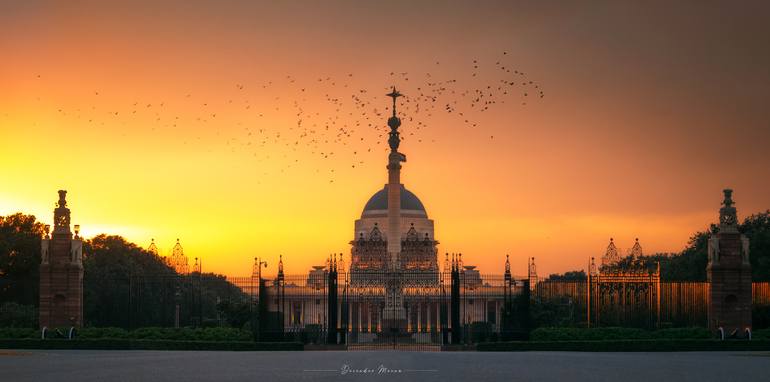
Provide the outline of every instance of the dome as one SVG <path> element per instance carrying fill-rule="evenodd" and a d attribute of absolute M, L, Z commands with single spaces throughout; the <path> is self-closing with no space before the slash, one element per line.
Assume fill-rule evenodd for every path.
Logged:
<path fill-rule="evenodd" d="M 415 194 L 408 190 L 401 184 L 400 200 L 401 198 L 401 210 L 407 210 L 412 213 L 416 212 L 428 216 L 422 203 Z M 365 214 L 369 211 L 387 211 L 388 207 L 387 188 L 387 184 L 382 190 L 380 190 L 373 195 L 366 204 L 362 213 Z"/>

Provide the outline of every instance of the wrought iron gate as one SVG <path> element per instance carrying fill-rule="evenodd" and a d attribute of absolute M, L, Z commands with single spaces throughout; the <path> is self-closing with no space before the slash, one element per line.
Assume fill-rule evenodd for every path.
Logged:
<path fill-rule="evenodd" d="M 260 316 L 271 323 L 260 323 L 260 329 L 277 330 L 283 338 L 327 347 L 346 348 L 350 350 L 406 350 L 437 351 L 447 346 L 467 346 L 478 342 L 522 338 L 527 337 L 529 288 L 527 279 L 515 280 L 508 271 L 504 276 L 481 275 L 472 267 L 463 267 L 459 257 L 447 262 L 444 272 L 420 272 L 407 270 L 346 272 L 338 269 L 336 261 L 330 260 L 325 267 L 317 267 L 310 275 L 301 277 L 281 275 L 274 280 L 264 280 L 266 287 L 260 291 Z M 276 334 L 261 333 L 260 338 L 279 338 Z"/>

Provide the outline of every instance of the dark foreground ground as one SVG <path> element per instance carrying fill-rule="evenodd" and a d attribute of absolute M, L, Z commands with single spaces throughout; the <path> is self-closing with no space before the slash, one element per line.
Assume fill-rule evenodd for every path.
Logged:
<path fill-rule="evenodd" d="M 473 381 L 501 380 L 512 381 L 640 381 L 651 382 L 674 381 L 767 381 L 770 375 L 770 352 L 610 353 L 550 352 L 343 352 L 334 351 L 276 352 L 140 351 L 48 350 L 0 350 L 0 381 L 228 381 L 375 380 L 386 381 L 416 380 L 421 382 L 462 380 Z"/>

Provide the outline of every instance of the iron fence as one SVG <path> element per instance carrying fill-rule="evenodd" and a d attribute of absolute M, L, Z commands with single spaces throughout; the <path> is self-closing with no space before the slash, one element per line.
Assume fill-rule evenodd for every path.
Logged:
<path fill-rule="evenodd" d="M 505 274 L 482 274 L 454 265 L 451 270 L 427 275 L 423 272 L 369 272 L 366 277 L 337 270 L 333 267 L 319 268 L 306 275 L 282 275 L 272 278 L 219 276 L 194 272 L 186 275 L 131 275 L 125 277 L 85 275 L 84 314 L 86 326 L 136 328 L 140 327 L 227 326 L 250 330 L 258 341 L 295 341 L 326 346 L 344 346 L 350 349 L 395 348 L 429 350 L 447 346 L 499 340 L 525 339 L 533 326 L 619 326 L 649 328 L 706 326 L 709 286 L 707 282 L 665 282 L 655 278 L 587 280 L 569 281 L 539 280 Z M 0 317 L 16 323 L 34 323 L 34 306 L 3 301 L 0 305 Z M 752 289 L 755 312 L 770 312 L 770 282 L 755 282 Z M 770 321 L 755 313 L 755 328 L 768 327 Z"/>

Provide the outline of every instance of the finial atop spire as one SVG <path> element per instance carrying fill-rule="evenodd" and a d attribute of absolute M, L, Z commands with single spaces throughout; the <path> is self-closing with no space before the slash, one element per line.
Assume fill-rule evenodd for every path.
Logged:
<path fill-rule="evenodd" d="M 392 98 L 393 100 L 393 114 L 392 112 L 393 117 L 396 117 L 396 99 L 399 97 L 403 96 L 401 93 L 396 90 L 395 86 L 392 87 L 392 92 L 386 95 Z"/>

